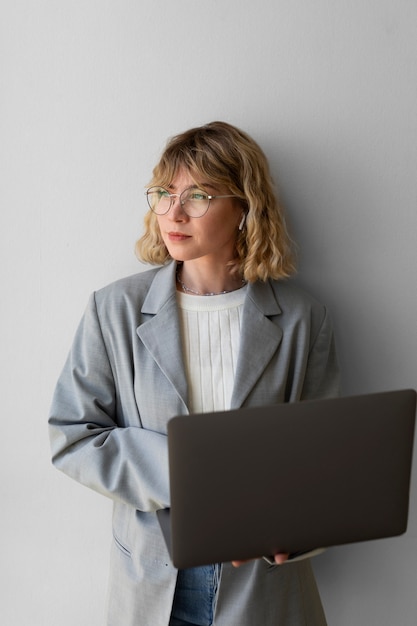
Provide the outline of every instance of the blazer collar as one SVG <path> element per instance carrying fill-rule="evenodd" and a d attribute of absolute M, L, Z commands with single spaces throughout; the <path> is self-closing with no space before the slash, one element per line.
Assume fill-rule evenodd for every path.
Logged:
<path fill-rule="evenodd" d="M 176 303 L 176 281 L 175 277 L 176 271 L 176 262 L 172 262 L 167 265 L 160 268 L 156 273 L 153 281 L 151 284 L 142 306 L 141 312 L 145 314 L 150 314 L 157 315 L 171 299 Z"/>
<path fill-rule="evenodd" d="M 170 299 L 176 299 L 176 284 L 175 280 L 176 268 L 176 263 L 172 262 L 167 265 L 162 267 L 156 274 L 143 303 L 141 311 L 145 314 L 157 314 Z M 259 311 L 265 316 L 272 316 L 280 314 L 281 310 L 277 301 L 275 295 L 269 282 L 258 282 L 248 284 L 248 298 Z"/>
<path fill-rule="evenodd" d="M 176 297 L 176 283 L 175 279 L 176 263 L 173 262 L 161 268 L 156 274 L 142 306 L 142 313 L 153 316 L 137 328 L 137 333 L 160 368 L 171 382 L 186 407 L 188 394 L 186 377 L 182 354 L 182 345 L 180 323 Z M 231 408 L 241 407 L 281 343 L 282 329 L 269 319 L 282 313 L 271 285 L 267 282 L 249 283 L 243 310 L 241 340 L 231 404 Z"/>

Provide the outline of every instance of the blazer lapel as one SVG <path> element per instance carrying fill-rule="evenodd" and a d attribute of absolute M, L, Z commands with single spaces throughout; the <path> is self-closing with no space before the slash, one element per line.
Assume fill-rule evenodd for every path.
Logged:
<path fill-rule="evenodd" d="M 241 406 L 260 377 L 276 351 L 282 339 L 282 329 L 271 321 L 268 316 L 280 315 L 281 311 L 269 283 L 257 282 L 249 284 L 243 311 L 241 340 L 231 404 L 232 410 Z"/>
<path fill-rule="evenodd" d="M 188 411 L 187 404 L 188 391 L 183 358 L 180 324 L 177 305 L 175 279 L 176 264 L 172 263 L 158 271 L 145 299 L 141 310 L 142 314 L 151 316 L 136 331 L 139 337 L 163 373 L 172 384 Z"/>
<path fill-rule="evenodd" d="M 171 263 L 157 272 L 142 306 L 142 313 L 150 318 L 137 328 L 137 334 L 160 369 L 171 383 L 187 411 L 188 389 L 183 358 L 181 333 L 177 303 L 175 279 L 176 263 Z M 278 348 L 282 338 L 282 329 L 268 318 L 282 313 L 269 283 L 256 282 L 248 285 L 248 292 L 245 300 L 243 312 L 241 341 L 231 403 L 231 408 L 239 408 L 243 404 Z"/>

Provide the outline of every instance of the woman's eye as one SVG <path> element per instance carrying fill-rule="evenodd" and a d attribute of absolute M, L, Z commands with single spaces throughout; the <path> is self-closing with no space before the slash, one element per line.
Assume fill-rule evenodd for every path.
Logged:
<path fill-rule="evenodd" d="M 196 200 L 198 201 L 207 200 L 207 194 L 201 191 L 193 191 L 195 192 L 191 192 L 190 197 L 191 200 Z"/>

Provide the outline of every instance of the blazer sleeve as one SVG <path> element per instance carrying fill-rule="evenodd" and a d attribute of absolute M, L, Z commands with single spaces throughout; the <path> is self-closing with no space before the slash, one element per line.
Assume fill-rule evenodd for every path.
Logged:
<path fill-rule="evenodd" d="M 140 425 L 121 427 L 117 424 L 117 408 L 118 404 L 114 374 L 104 342 L 93 295 L 76 333 L 72 347 L 56 387 L 49 416 L 49 429 L 53 464 L 60 470 L 81 483 L 110 498 L 127 503 L 142 511 L 152 511 L 169 506 L 169 488 L 167 438 L 164 434 L 144 429 Z"/>

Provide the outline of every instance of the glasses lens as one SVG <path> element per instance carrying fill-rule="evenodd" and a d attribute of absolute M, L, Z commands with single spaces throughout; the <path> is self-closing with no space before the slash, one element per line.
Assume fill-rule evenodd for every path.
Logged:
<path fill-rule="evenodd" d="M 207 211 L 209 206 L 209 198 L 208 194 L 204 191 L 200 189 L 195 188 L 191 188 L 185 190 L 181 195 L 181 202 L 184 210 L 189 216 L 194 217 L 200 217 L 204 215 Z"/>
<path fill-rule="evenodd" d="M 171 201 L 170 195 L 168 191 L 161 187 L 153 187 L 148 189 L 146 193 L 148 204 L 150 208 L 154 213 L 162 215 L 168 212 L 170 207 Z"/>

